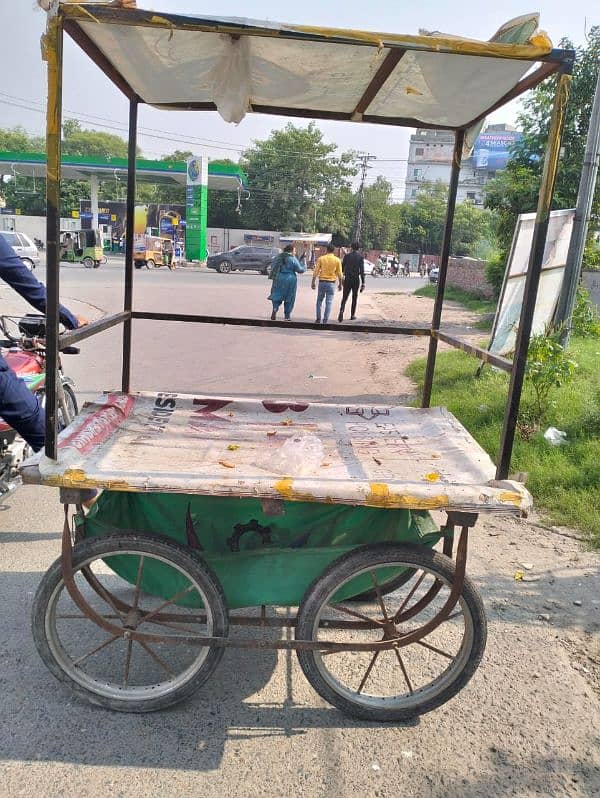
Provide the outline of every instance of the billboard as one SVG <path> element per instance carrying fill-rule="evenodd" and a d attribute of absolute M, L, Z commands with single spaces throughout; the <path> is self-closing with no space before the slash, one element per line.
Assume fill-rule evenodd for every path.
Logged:
<path fill-rule="evenodd" d="M 178 204 L 168 204 L 151 203 L 136 206 L 134 218 L 134 226 L 137 232 L 145 233 L 147 227 L 158 230 L 158 235 L 174 237 L 185 225 L 185 206 Z M 126 206 L 125 201 L 99 201 L 98 214 L 98 225 L 111 225 L 113 236 L 119 237 L 125 233 Z M 79 214 L 82 229 L 90 229 L 92 221 L 91 200 L 81 200 Z"/>
<path fill-rule="evenodd" d="M 474 147 L 473 156 L 474 166 L 477 168 L 486 168 L 492 171 L 500 170 L 505 168 L 510 156 L 510 151 L 514 144 L 520 140 L 522 133 L 518 131 L 502 131 L 498 132 L 481 133 L 477 138 Z"/>
<path fill-rule="evenodd" d="M 536 217 L 536 213 L 520 214 L 516 226 L 510 255 L 493 326 L 489 350 L 494 353 L 507 356 L 514 350 L 517 331 L 519 324 Z M 569 245 L 572 232 L 575 210 L 568 210 L 551 211 L 550 215 L 537 297 L 532 326 L 532 335 L 541 334 L 553 320 L 561 290 Z"/>

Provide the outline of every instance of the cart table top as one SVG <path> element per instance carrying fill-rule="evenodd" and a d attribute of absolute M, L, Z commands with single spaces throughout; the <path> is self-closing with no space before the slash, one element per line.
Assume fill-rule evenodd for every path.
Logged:
<path fill-rule="evenodd" d="M 423 409 L 386 405 L 347 405 L 178 394 L 166 392 L 125 394 L 114 392 L 85 405 L 80 414 L 59 437 L 58 461 L 49 460 L 41 451 L 25 463 L 22 470 L 24 482 L 73 488 L 102 487 L 120 491 L 166 492 L 339 503 L 378 507 L 524 513 L 531 507 L 531 497 L 521 484 L 509 481 L 494 482 L 495 467 L 489 457 L 452 414 L 443 407 Z"/>

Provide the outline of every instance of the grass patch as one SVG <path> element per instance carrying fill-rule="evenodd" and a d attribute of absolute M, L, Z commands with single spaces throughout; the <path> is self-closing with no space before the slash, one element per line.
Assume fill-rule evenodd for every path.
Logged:
<path fill-rule="evenodd" d="M 446 285 L 444 299 L 446 300 L 458 302 L 471 311 L 484 314 L 496 312 L 496 302 L 492 300 L 488 300 L 467 291 L 452 286 Z M 429 284 L 415 290 L 413 294 L 431 298 L 435 298 L 437 291 L 437 285 Z"/>
<path fill-rule="evenodd" d="M 536 506 L 552 523 L 565 525 L 581 530 L 593 546 L 600 548 L 600 391 L 600 339 L 573 338 L 568 352 L 579 365 L 572 382 L 558 390 L 554 396 L 556 403 L 549 413 L 547 426 L 554 426 L 567 432 L 567 445 L 554 447 L 543 439 L 543 430 L 535 434 L 528 443 L 516 438 L 511 467 L 512 472 L 523 471 L 529 474 L 527 485 L 534 498 Z M 509 376 L 486 367 L 480 379 L 474 378 L 478 362 L 461 352 L 442 352 L 437 357 L 432 404 L 445 406 L 453 413 L 495 461 L 497 457 Z M 422 387 L 426 360 L 420 359 L 408 365 L 407 374 Z M 526 385 L 524 394 L 530 395 L 530 387 Z"/>

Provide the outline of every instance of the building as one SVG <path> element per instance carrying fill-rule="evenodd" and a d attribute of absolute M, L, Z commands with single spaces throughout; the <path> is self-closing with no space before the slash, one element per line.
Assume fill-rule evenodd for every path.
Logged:
<path fill-rule="evenodd" d="M 483 206 L 486 183 L 495 177 L 497 171 L 505 168 L 510 152 L 510 148 L 522 135 L 511 126 L 506 124 L 489 125 L 478 137 L 471 156 L 463 160 L 459 178 L 457 197 L 458 202 L 470 201 L 479 206 Z M 426 183 L 440 182 L 449 185 L 454 144 L 454 134 L 450 131 L 418 129 L 411 137 L 410 141 L 406 180 L 405 201 L 413 202 Z"/>

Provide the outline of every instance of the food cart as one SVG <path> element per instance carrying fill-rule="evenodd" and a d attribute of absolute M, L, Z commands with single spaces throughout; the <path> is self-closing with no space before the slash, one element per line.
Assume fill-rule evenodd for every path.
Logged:
<path fill-rule="evenodd" d="M 226 647 L 294 649 L 306 676 L 321 696 L 351 716 L 378 721 L 399 721 L 436 708 L 456 694 L 474 674 L 485 648 L 486 624 L 481 598 L 465 573 L 469 535 L 480 513 L 526 513 L 532 504 L 528 492 L 508 474 L 563 127 L 573 52 L 553 49 L 533 15 L 506 23 L 489 43 L 441 35 L 402 35 L 159 13 L 122 3 L 53 3 L 44 42 L 48 68 L 48 246 L 47 447 L 23 468 L 25 481 L 58 487 L 66 513 L 61 555 L 42 580 L 34 602 L 33 633 L 40 656 L 58 679 L 92 702 L 118 710 L 140 712 L 160 709 L 187 697 L 210 677 Z M 137 114 L 140 103 L 199 112 L 218 110 L 227 121 L 239 122 L 248 112 L 363 123 L 441 128 L 454 132 L 455 146 L 432 326 L 332 325 L 133 310 L 133 238 L 127 238 L 123 310 L 79 330 L 58 336 L 59 269 L 58 250 L 62 60 L 63 34 L 69 35 L 130 100 L 127 229 L 133 229 Z M 343 333 L 428 336 L 430 348 L 420 409 L 382 401 L 366 405 L 206 396 L 200 383 L 195 394 L 133 392 L 131 384 L 131 331 L 138 320 L 328 331 Z M 488 114 L 552 75 L 556 86 L 530 261 L 514 357 L 505 359 L 440 331 L 461 156 Z M 505 419 L 496 466 L 448 410 L 429 406 L 439 340 L 510 373 Z M 123 330 L 122 382 L 94 403 L 87 404 L 67 429 L 57 434 L 56 382 L 59 350 L 119 324 Z M 104 489 L 91 511 L 84 508 L 85 489 Z M 446 511 L 441 526 L 432 521 L 430 510 Z"/>

